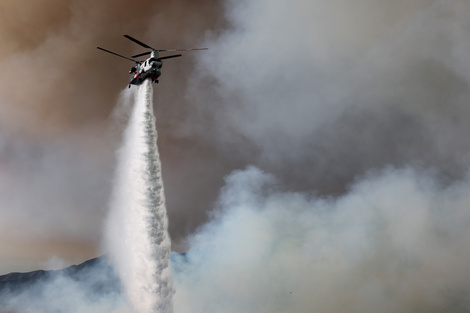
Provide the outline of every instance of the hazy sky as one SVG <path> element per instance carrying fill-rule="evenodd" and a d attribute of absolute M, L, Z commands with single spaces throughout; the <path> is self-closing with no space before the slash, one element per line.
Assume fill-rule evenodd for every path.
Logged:
<path fill-rule="evenodd" d="M 410 0 L 406 1 L 366 0 L 299 1 L 294 5 L 284 0 L 228 1 L 207 0 L 195 1 L 48 1 L 33 3 L 4 0 L 0 6 L 0 182 L 0 272 L 44 267 L 48 259 L 56 255 L 70 261 L 80 261 L 97 254 L 112 183 L 115 152 L 118 147 L 126 108 L 118 104 L 120 92 L 127 87 L 128 71 L 132 63 L 96 50 L 96 45 L 126 55 L 142 52 L 142 48 L 121 36 L 128 33 L 156 48 L 209 47 L 208 51 L 185 53 L 183 58 L 165 61 L 161 82 L 155 87 L 155 108 L 171 233 L 176 249 L 183 250 L 188 246 L 182 240 L 208 219 L 207 213 L 216 207 L 224 180 L 234 170 L 242 170 L 251 165 L 275 177 L 281 190 L 328 198 L 348 195 L 356 182 L 362 182 L 384 170 L 412 168 L 412 176 L 431 172 L 436 185 L 451 186 L 465 178 L 470 159 L 470 142 L 466 136 L 470 127 L 470 18 L 470 5 L 463 1 Z"/>

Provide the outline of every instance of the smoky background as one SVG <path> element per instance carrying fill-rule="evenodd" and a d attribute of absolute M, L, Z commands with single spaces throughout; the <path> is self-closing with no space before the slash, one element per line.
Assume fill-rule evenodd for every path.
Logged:
<path fill-rule="evenodd" d="M 298 1 L 295 6 L 285 1 L 177 1 L 169 3 L 161 1 L 100 1 L 43 1 L 39 4 L 5 0 L 0 6 L 0 67 L 3 73 L 0 77 L 0 251 L 3 271 L 34 269 L 54 254 L 71 262 L 97 255 L 110 192 L 116 151 L 129 108 L 118 102 L 119 92 L 126 87 L 130 63 L 96 50 L 97 45 L 127 56 L 144 51 L 121 35 L 128 34 L 159 49 L 209 47 L 209 51 L 186 52 L 182 58 L 165 61 L 154 99 L 161 158 L 173 248 L 178 251 L 192 251 L 210 236 L 196 236 L 216 227 L 224 235 L 224 212 L 231 212 L 224 201 L 228 191 L 241 203 L 250 192 L 261 199 L 245 206 L 272 208 L 264 201 L 293 194 L 306 199 L 297 211 L 281 200 L 284 215 L 293 215 L 292 226 L 300 222 L 295 217 L 318 213 L 317 201 L 332 201 L 321 215 L 328 222 L 343 210 L 340 226 L 354 220 L 361 227 L 376 229 L 380 225 L 399 225 L 390 229 L 391 239 L 403 232 L 418 241 L 413 249 L 424 264 L 441 245 L 432 239 L 431 248 L 420 250 L 435 235 L 434 230 L 453 234 L 452 250 L 438 268 L 454 268 L 447 277 L 457 277 L 462 267 L 450 265 L 465 259 L 456 251 L 466 251 L 464 228 L 457 226 L 468 218 L 465 197 L 448 191 L 466 187 L 470 147 L 468 143 L 470 50 L 469 4 L 457 0 L 442 2 L 427 0 L 399 1 Z M 383 224 L 365 218 L 368 205 L 348 205 L 347 200 L 359 194 L 375 198 L 375 182 L 386 195 L 373 203 Z M 372 261 L 381 264 L 386 256 L 402 260 L 400 253 L 382 254 L 386 241 L 369 247 L 360 235 L 351 247 L 368 246 Z M 230 185 L 226 180 L 232 177 L 274 177 L 276 190 L 255 189 L 247 179 Z M 425 204 L 422 215 L 412 215 L 418 206 L 403 196 L 408 181 Z M 397 208 L 406 209 L 401 216 L 416 216 L 407 223 L 388 218 Z M 309 225 L 303 234 L 315 229 L 334 236 L 326 222 Z M 448 279 L 448 290 L 467 290 L 465 277 L 457 284 Z M 240 222 L 233 224 L 233 229 L 243 229 L 251 215 L 241 215 Z M 245 244 L 261 243 L 256 235 L 236 239 Z M 435 225 L 422 232 L 430 236 L 416 236 L 417 225 Z M 357 268 L 346 266 L 344 276 L 357 278 Z M 436 209 L 429 204 L 442 196 L 449 200 Z M 292 250 L 293 264 L 305 249 Z M 344 247 L 347 238 L 337 234 L 338 247 Z M 356 259 L 339 248 L 348 264 Z M 439 227 L 431 222 L 444 216 L 449 215 Z M 419 275 L 414 290 L 422 290 Z M 273 221 L 269 215 L 262 214 L 260 220 Z M 302 236 L 307 243 L 318 235 Z M 232 256 L 233 250 L 214 250 Z M 234 245 L 222 240 L 217 247 Z M 347 204 L 334 206 L 336 198 Z M 392 202 L 396 196 L 404 202 Z"/>

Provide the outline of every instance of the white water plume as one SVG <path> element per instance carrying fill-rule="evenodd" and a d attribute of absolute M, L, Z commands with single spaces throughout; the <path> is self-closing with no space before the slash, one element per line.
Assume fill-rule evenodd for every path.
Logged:
<path fill-rule="evenodd" d="M 118 155 L 118 162 L 114 187 L 111 203 L 111 209 L 105 236 L 105 243 L 112 262 L 122 282 L 124 291 L 131 305 L 136 312 L 154 312 L 171 313 L 173 309 L 172 302 L 173 290 L 170 264 L 169 260 L 171 243 L 168 233 L 168 220 L 166 211 L 160 161 L 156 143 L 157 137 L 152 99 L 153 89 L 150 81 L 146 80 L 130 98 L 134 98 L 134 107 L 124 134 L 123 143 Z M 126 98 L 126 92 L 122 97 Z"/>

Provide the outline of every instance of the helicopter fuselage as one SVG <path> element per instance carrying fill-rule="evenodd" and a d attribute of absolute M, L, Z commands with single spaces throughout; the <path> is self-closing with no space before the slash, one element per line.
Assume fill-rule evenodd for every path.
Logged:
<path fill-rule="evenodd" d="M 138 85 L 142 84 L 144 80 L 150 78 L 154 82 L 158 83 L 158 79 L 161 75 L 161 70 L 163 63 L 157 59 L 159 57 L 152 53 L 152 56 L 140 64 L 136 63 L 134 67 L 131 68 L 130 73 L 132 75 L 129 80 L 129 85 Z"/>

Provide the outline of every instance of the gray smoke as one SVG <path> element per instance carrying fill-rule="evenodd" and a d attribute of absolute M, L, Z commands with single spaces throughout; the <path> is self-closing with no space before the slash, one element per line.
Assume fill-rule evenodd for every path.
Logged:
<path fill-rule="evenodd" d="M 379 169 L 388 165 L 430 167 L 438 169 L 443 176 L 459 177 L 469 164 L 470 147 L 464 135 L 469 129 L 468 88 L 470 68 L 469 58 L 470 42 L 469 22 L 470 8 L 465 1 L 390 1 L 298 1 L 295 6 L 285 1 L 260 1 L 250 2 L 228 1 L 227 14 L 231 27 L 220 35 L 209 37 L 207 44 L 211 49 L 200 57 L 188 96 L 199 102 L 191 107 L 192 115 L 181 132 L 186 134 L 199 133 L 212 145 L 216 143 L 219 153 L 228 159 L 247 164 L 254 164 L 275 174 L 298 190 L 315 190 L 322 193 L 337 194 L 345 191 L 356 175 L 361 175 L 369 169 Z"/>
<path fill-rule="evenodd" d="M 228 175 L 210 222 L 189 237 L 187 257 L 175 266 L 175 310 L 179 312 L 223 311 L 228 312 L 464 312 L 470 309 L 469 289 L 470 281 L 465 268 L 469 261 L 468 224 L 470 216 L 468 206 L 470 148 L 466 135 L 469 131 L 470 67 L 470 5 L 464 1 L 343 1 L 297 1 L 227 1 L 228 30 L 207 36 L 209 51 L 200 58 L 187 96 L 195 101 L 186 124 L 179 129 L 181 136 L 200 136 L 224 158 L 240 165 L 251 164 L 257 166 L 235 171 Z"/>
<path fill-rule="evenodd" d="M 284 190 L 276 178 L 253 167 L 236 171 L 227 177 L 211 221 L 188 240 L 191 247 L 185 257 L 174 263 L 176 292 L 175 312 L 206 312 L 210 311 L 241 312 L 465 312 L 470 309 L 470 277 L 466 268 L 470 260 L 469 228 L 470 214 L 468 209 L 470 176 L 444 187 L 432 172 L 421 172 L 411 168 L 396 169 L 391 167 L 378 172 L 372 172 L 355 183 L 346 195 L 334 198 L 321 198 L 311 194 Z"/>

